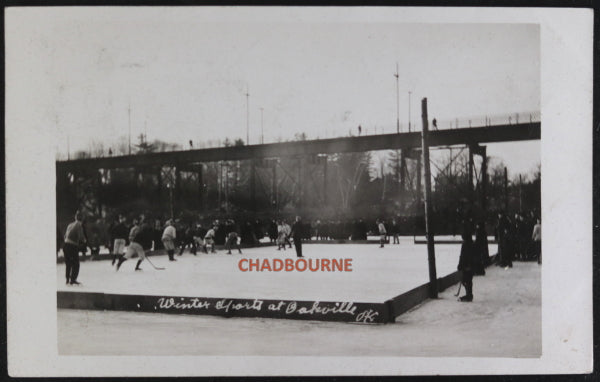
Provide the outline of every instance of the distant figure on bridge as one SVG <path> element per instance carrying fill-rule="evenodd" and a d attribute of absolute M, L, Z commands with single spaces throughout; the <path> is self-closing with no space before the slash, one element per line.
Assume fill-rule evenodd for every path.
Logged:
<path fill-rule="evenodd" d="M 193 149 L 193 141 L 191 140 L 189 140 L 189 143 L 190 149 Z"/>
<path fill-rule="evenodd" d="M 108 155 L 111 156 L 112 156 L 113 153 L 111 148 L 109 148 L 108 151 Z"/>
<path fill-rule="evenodd" d="M 438 130 L 437 124 L 437 120 L 434 118 L 432 121 L 433 127 L 436 129 L 434 130 Z"/>
<path fill-rule="evenodd" d="M 360 136 L 362 132 L 362 128 L 360 124 L 358 127 L 358 135 Z"/>

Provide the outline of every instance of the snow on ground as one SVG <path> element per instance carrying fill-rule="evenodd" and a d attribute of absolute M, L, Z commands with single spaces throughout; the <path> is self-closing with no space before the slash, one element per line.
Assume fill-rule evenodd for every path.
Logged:
<path fill-rule="evenodd" d="M 266 247 L 243 249 L 243 256 L 234 251 L 230 257 L 220 250 L 217 254 L 199 254 L 194 256 L 186 252 L 183 256 L 176 256 L 177 262 L 169 262 L 166 255 L 150 257 L 150 261 L 158 267 L 166 267 L 161 271 L 154 270 L 147 262 L 142 263 L 143 272 L 134 272 L 136 259 L 127 260 L 118 272 L 111 266 L 110 261 L 90 261 L 81 263 L 79 280 L 84 285 L 75 287 L 65 285 L 65 264 L 57 264 L 57 280 L 58 290 L 73 290 L 87 292 L 203 297 L 246 298 L 363 302 L 383 302 L 429 281 L 426 245 L 415 245 L 407 238 L 399 244 L 380 247 L 376 244 L 303 244 L 303 252 L 306 258 L 352 258 L 352 272 L 241 272 L 238 267 L 239 259 L 288 258 L 296 259 L 294 249 L 278 251 L 275 247 Z M 436 245 L 436 261 L 438 278 L 444 276 L 456 270 L 460 249 L 460 244 Z M 489 245 L 490 253 L 496 253 L 496 245 Z"/>
<path fill-rule="evenodd" d="M 489 267 L 486 276 L 474 278 L 474 303 L 458 303 L 455 298 L 456 286 L 441 293 L 438 300 L 430 300 L 401 316 L 395 324 L 375 325 L 251 318 L 225 318 L 209 316 L 174 315 L 150 313 L 68 310 L 58 310 L 58 347 L 60 355 L 251 355 L 274 356 L 282 355 L 341 356 L 516 357 L 539 357 L 541 353 L 541 267 L 536 263 L 515 262 L 512 269 Z"/>

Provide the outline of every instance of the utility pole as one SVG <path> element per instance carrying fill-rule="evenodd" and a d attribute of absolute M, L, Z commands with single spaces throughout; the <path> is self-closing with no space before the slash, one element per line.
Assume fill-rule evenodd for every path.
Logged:
<path fill-rule="evenodd" d="M 249 95 L 249 90 L 247 87 L 247 92 L 245 93 L 247 104 L 247 134 L 246 145 L 249 145 L 249 99 L 250 93 Z"/>
<path fill-rule="evenodd" d="M 129 102 L 128 111 L 128 152 L 130 156 L 131 154 L 131 106 Z"/>
<path fill-rule="evenodd" d="M 70 160 L 70 138 L 68 134 L 67 137 L 67 159 Z"/>
<path fill-rule="evenodd" d="M 261 144 L 264 144 L 264 126 L 263 122 L 264 122 L 263 116 L 264 112 L 264 108 L 262 107 L 260 108 L 261 112 Z"/>
<path fill-rule="evenodd" d="M 509 202 L 508 197 L 508 182 L 507 167 L 504 167 L 504 191 L 505 213 L 508 213 L 508 206 Z"/>
<path fill-rule="evenodd" d="M 433 224 L 432 217 L 431 182 L 430 161 L 429 157 L 428 134 L 427 98 L 423 98 L 421 102 L 422 116 L 422 148 L 425 182 L 425 217 L 428 257 L 430 288 L 430 298 L 437 298 L 438 292 L 436 269 L 434 241 Z"/>
<path fill-rule="evenodd" d="M 394 75 L 396 79 L 397 95 L 397 133 L 401 132 L 400 131 L 399 114 L 399 76 L 398 63 L 396 63 L 396 72 Z"/>
<path fill-rule="evenodd" d="M 408 93 L 409 97 L 408 112 L 408 131 L 411 132 L 411 93 L 413 92 L 409 91 Z"/>
<path fill-rule="evenodd" d="M 522 213 L 522 176 L 523 175 L 519 174 L 519 212 Z"/>

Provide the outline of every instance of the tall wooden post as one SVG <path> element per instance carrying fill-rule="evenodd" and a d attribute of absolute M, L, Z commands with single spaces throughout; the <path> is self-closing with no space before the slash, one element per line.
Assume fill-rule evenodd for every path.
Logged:
<path fill-rule="evenodd" d="M 473 196 L 474 192 L 473 191 L 473 183 L 474 157 L 473 152 L 475 148 L 471 145 L 469 145 L 468 150 L 469 157 L 468 168 L 468 182 L 467 195 L 469 199 L 470 204 L 473 205 L 475 200 Z"/>
<path fill-rule="evenodd" d="M 417 158 L 417 165 L 416 172 L 417 170 L 416 192 L 417 204 L 420 208 L 421 205 L 422 193 L 422 182 L 421 178 L 422 174 L 422 152 Z"/>
<path fill-rule="evenodd" d="M 425 217 L 428 257 L 430 286 L 429 287 L 431 298 L 437 298 L 438 292 L 436 269 L 433 224 L 432 216 L 431 183 L 431 178 L 429 152 L 428 139 L 428 125 L 427 102 L 427 98 L 423 98 L 421 103 L 422 113 L 422 148 L 425 182 Z"/>
<path fill-rule="evenodd" d="M 278 201 L 277 180 L 277 159 L 273 159 L 271 162 L 272 166 L 272 184 L 271 199 L 271 203 L 274 210 L 276 211 L 278 207 Z"/>
<path fill-rule="evenodd" d="M 218 173 L 217 174 L 217 193 L 218 201 L 217 205 L 219 211 L 221 208 L 221 204 L 222 200 L 221 196 L 222 190 L 222 177 L 223 179 L 222 173 L 223 165 L 222 167 L 222 162 L 218 162 L 217 169 Z"/>
<path fill-rule="evenodd" d="M 156 170 L 157 181 L 156 196 L 156 202 L 160 207 L 162 211 L 163 206 L 162 193 L 163 182 L 162 181 L 162 174 L 161 167 L 158 167 Z"/>
<path fill-rule="evenodd" d="M 400 205 L 403 207 L 405 203 L 406 187 L 406 178 L 407 174 L 406 161 L 406 150 L 402 148 L 400 155 L 400 188 L 399 192 L 400 200 Z"/>
<path fill-rule="evenodd" d="M 251 201 L 252 206 L 251 209 L 252 211 L 256 211 L 256 160 L 252 158 L 251 163 L 250 185 Z"/>
<path fill-rule="evenodd" d="M 403 195 L 405 191 L 406 173 L 406 154 L 404 149 L 402 149 L 400 155 L 400 191 L 401 195 Z"/>
<path fill-rule="evenodd" d="M 508 182 L 507 169 L 505 166 L 504 171 L 504 200 L 505 204 L 504 209 L 505 209 L 505 213 L 508 213 Z"/>
<path fill-rule="evenodd" d="M 174 186 L 175 197 L 174 204 L 176 212 L 178 210 L 181 203 L 181 199 L 183 194 L 182 192 L 181 181 L 181 173 L 180 168 L 178 165 L 176 168 L 175 187 Z"/>
<path fill-rule="evenodd" d="M 298 188 L 297 186 L 298 194 L 298 206 L 299 208 L 303 207 L 304 198 L 303 191 L 303 181 L 302 177 L 303 171 L 302 172 L 303 163 L 302 158 L 300 155 L 298 158 Z"/>
<path fill-rule="evenodd" d="M 519 175 L 519 211 L 521 214 L 522 210 L 522 177 L 520 173 Z"/>
<path fill-rule="evenodd" d="M 487 171 L 487 153 L 486 146 L 482 146 L 481 157 L 482 155 L 481 174 L 481 206 L 482 212 L 484 219 L 487 218 L 487 184 L 488 180 Z"/>
<path fill-rule="evenodd" d="M 328 197 L 327 187 L 328 171 L 328 157 L 327 155 L 323 157 L 323 197 L 324 205 L 327 205 Z"/>
<path fill-rule="evenodd" d="M 199 208 L 202 210 L 204 207 L 204 192 L 203 171 L 203 165 L 201 162 L 198 166 L 197 174 L 198 178 L 198 192 Z"/>

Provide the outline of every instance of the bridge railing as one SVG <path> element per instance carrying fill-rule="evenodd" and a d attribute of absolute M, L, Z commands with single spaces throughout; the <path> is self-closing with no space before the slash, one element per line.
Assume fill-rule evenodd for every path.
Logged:
<path fill-rule="evenodd" d="M 524 111 L 507 114 L 489 115 L 482 115 L 448 119 L 437 120 L 437 129 L 451 129 L 503 125 L 511 125 L 527 123 L 541 122 L 541 111 Z M 434 129 L 434 127 L 430 125 L 430 129 Z"/>
<path fill-rule="evenodd" d="M 436 119 L 434 124 L 434 115 L 430 121 L 429 130 L 442 130 L 491 126 L 524 124 L 525 123 L 541 122 L 541 111 L 523 111 L 508 114 L 486 115 L 473 116 L 450 119 Z M 322 134 L 315 136 L 306 135 L 306 140 L 312 140 L 351 137 L 370 135 L 391 134 L 396 133 L 397 125 L 386 125 L 370 126 L 366 125 L 361 127 L 360 132 L 357 126 L 345 132 L 331 129 L 323 129 Z M 204 142 L 196 142 L 194 149 L 225 147 L 224 140 L 213 140 Z M 421 131 L 421 121 L 415 121 L 411 123 L 411 131 L 416 132 Z M 280 139 L 265 140 L 265 143 L 272 143 L 292 141 L 298 140 L 290 137 L 289 139 Z M 400 124 L 400 133 L 408 132 L 408 124 L 405 122 Z M 57 153 L 56 160 L 65 160 L 67 156 L 63 153 Z M 108 153 L 104 153 L 97 155 L 89 155 L 88 158 L 106 157 Z M 167 150 L 170 151 L 185 151 L 184 147 L 177 150 Z"/>

